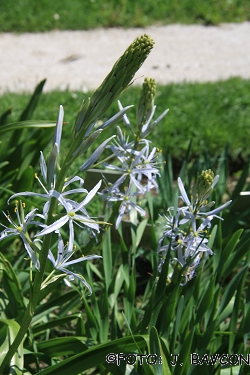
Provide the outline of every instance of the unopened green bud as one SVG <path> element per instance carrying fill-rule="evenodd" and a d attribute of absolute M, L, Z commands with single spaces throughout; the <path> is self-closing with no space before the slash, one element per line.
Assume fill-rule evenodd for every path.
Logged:
<path fill-rule="evenodd" d="M 214 180 L 214 173 L 213 173 L 210 168 L 209 170 L 202 171 L 201 175 L 198 178 L 196 183 L 194 184 L 193 189 L 193 197 L 200 200 L 201 199 L 206 199 L 212 192 L 212 187 Z"/>
<path fill-rule="evenodd" d="M 139 129 L 141 129 L 144 124 L 148 121 L 152 112 L 154 104 L 154 100 L 156 92 L 156 84 L 154 79 L 150 78 L 145 78 L 142 88 L 141 95 L 138 103 L 137 110 L 137 121 Z"/>
<path fill-rule="evenodd" d="M 153 47 L 154 43 L 153 39 L 146 34 L 137 37 L 131 45 L 127 48 L 122 56 L 117 60 L 112 69 L 99 87 L 93 94 L 88 104 L 83 106 L 78 116 L 77 123 L 77 127 L 76 136 L 82 128 L 86 128 L 89 124 L 93 122 L 105 112 L 112 103 L 118 96 L 129 84 L 137 71 L 141 66 L 149 54 Z"/>

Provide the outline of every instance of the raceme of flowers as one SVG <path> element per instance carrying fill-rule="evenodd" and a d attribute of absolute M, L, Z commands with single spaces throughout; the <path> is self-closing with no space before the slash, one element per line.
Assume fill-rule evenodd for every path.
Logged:
<path fill-rule="evenodd" d="M 121 173 L 121 175 L 115 183 L 110 186 L 108 185 L 101 193 L 102 197 L 106 200 L 108 204 L 111 202 L 122 201 L 119 210 L 119 214 L 116 223 L 116 228 L 118 228 L 123 215 L 128 213 L 133 206 L 143 217 L 146 213 L 136 202 L 136 198 L 138 195 L 142 195 L 153 188 L 158 188 L 156 180 L 156 176 L 159 175 L 159 169 L 156 167 L 157 163 L 157 151 L 155 147 L 150 153 L 148 141 L 141 151 L 126 148 L 121 150 L 122 144 L 117 144 L 110 146 L 108 146 L 116 156 L 119 163 L 119 165 L 113 165 L 104 163 L 104 166 L 108 169 Z M 146 178 L 147 183 L 143 182 Z M 125 183 L 126 187 L 122 189 Z"/>
<path fill-rule="evenodd" d="M 52 263 L 56 270 L 63 272 L 63 275 L 69 275 L 71 281 L 75 278 L 79 280 L 91 291 L 90 287 L 83 277 L 67 269 L 67 267 L 76 263 L 86 260 L 95 259 L 101 257 L 96 255 L 85 257 L 80 256 L 80 258 L 69 261 L 69 258 L 75 257 L 74 244 L 74 226 L 77 226 L 84 230 L 86 227 L 94 235 L 99 232 L 99 223 L 92 219 L 87 211 L 86 206 L 96 194 L 101 185 L 101 181 L 89 192 L 82 187 L 84 180 L 77 175 L 65 182 L 61 193 L 55 189 L 56 179 L 56 166 L 59 153 L 63 119 L 63 109 L 61 105 L 60 107 L 57 124 L 55 132 L 54 145 L 47 164 L 46 163 L 42 151 L 40 158 L 41 173 L 44 180 L 45 186 L 39 178 L 35 176 L 46 193 L 26 192 L 21 192 L 13 195 L 9 198 L 8 203 L 15 198 L 22 196 L 37 197 L 42 198 L 45 202 L 42 209 L 42 213 L 38 213 L 39 209 L 35 208 L 26 215 L 24 213 L 24 204 L 20 203 L 20 212 L 16 202 L 15 211 L 17 219 L 17 223 L 11 218 L 10 214 L 3 213 L 11 225 L 10 229 L 1 223 L 4 229 L 0 234 L 0 240 L 15 236 L 19 236 L 24 244 L 25 249 L 35 268 L 39 271 L 40 267 L 39 259 L 40 245 L 42 242 L 41 237 L 53 232 L 58 233 L 58 253 L 56 261 L 50 249 L 48 258 Z M 49 225 L 46 224 L 47 216 L 52 197 L 58 201 L 58 208 L 66 213 L 59 214 L 59 218 Z M 68 225 L 69 239 L 68 244 L 65 248 L 59 230 L 67 224 Z M 82 201 L 78 202 L 71 198 L 71 196 L 79 196 L 80 193 L 86 195 Z M 73 182 L 79 182 L 81 187 L 69 190 L 66 190 Z M 45 185 L 49 187 L 48 190 Z"/>
<path fill-rule="evenodd" d="M 119 172 L 121 175 L 115 183 L 111 185 L 107 182 L 107 186 L 100 194 L 107 203 L 109 205 L 115 202 L 120 202 L 119 213 L 116 222 L 116 230 L 122 219 L 123 215 L 128 215 L 133 207 L 140 215 L 145 216 L 146 212 L 137 202 L 140 196 L 144 195 L 152 189 L 158 189 L 157 178 L 159 175 L 160 164 L 158 160 L 159 151 L 156 147 L 150 148 L 150 141 L 145 138 L 158 124 L 169 111 L 165 110 L 155 121 L 151 122 L 156 108 L 154 104 L 155 88 L 155 81 L 147 77 L 144 81 L 141 95 L 137 109 L 137 121 L 136 130 L 134 130 L 128 118 L 127 114 L 123 114 L 123 120 L 126 127 L 132 134 L 133 140 L 131 141 L 124 131 L 117 125 L 117 136 L 113 143 L 107 146 L 112 152 L 116 158 L 115 164 L 102 163 L 104 167 L 113 171 Z M 124 110 L 122 104 L 118 101 L 120 111 Z"/>
<path fill-rule="evenodd" d="M 165 230 L 159 241 L 158 251 L 160 256 L 160 260 L 158 268 L 160 273 L 169 250 L 175 254 L 171 259 L 172 270 L 168 277 L 168 283 L 172 280 L 175 270 L 181 270 L 182 274 L 182 280 L 181 285 L 184 285 L 195 276 L 195 272 L 204 254 L 212 255 L 213 251 L 208 247 L 209 235 L 209 230 L 211 227 L 211 223 L 214 218 L 222 219 L 218 214 L 228 207 L 232 201 L 229 201 L 217 208 L 212 210 L 210 209 L 216 202 L 207 200 L 212 193 L 214 187 L 218 181 L 219 175 L 215 176 L 211 170 L 207 170 L 202 172 L 197 181 L 193 186 L 191 199 L 189 199 L 183 184 L 182 180 L 178 177 L 178 186 L 181 194 L 180 198 L 184 205 L 181 207 L 169 207 L 168 214 L 163 217 L 165 221 Z"/>

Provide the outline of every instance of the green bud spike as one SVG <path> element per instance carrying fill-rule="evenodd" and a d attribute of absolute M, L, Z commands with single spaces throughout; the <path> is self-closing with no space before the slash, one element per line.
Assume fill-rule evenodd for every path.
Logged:
<path fill-rule="evenodd" d="M 83 106 L 81 109 L 75 124 L 75 134 L 77 135 L 83 128 L 85 129 L 89 124 L 93 122 L 104 113 L 111 104 L 118 96 L 129 84 L 137 71 L 141 66 L 149 54 L 153 47 L 154 43 L 153 39 L 146 34 L 136 38 L 132 44 L 128 47 L 124 53 L 116 62 L 110 72 L 99 87 L 93 94 L 87 106 Z"/>
<path fill-rule="evenodd" d="M 212 193 L 213 187 L 212 187 L 214 180 L 214 173 L 213 173 L 210 168 L 209 170 L 202 171 L 201 175 L 198 178 L 196 183 L 194 184 L 192 193 L 194 198 L 196 198 L 200 200 L 202 199 L 203 200 L 207 198 Z"/>
<path fill-rule="evenodd" d="M 142 88 L 141 95 L 138 103 L 137 110 L 137 121 L 139 129 L 141 129 L 144 124 L 148 121 L 152 112 L 154 104 L 154 100 L 156 92 L 156 84 L 154 79 L 150 78 L 145 78 Z"/>
<path fill-rule="evenodd" d="M 76 139 L 76 137 L 81 129 L 82 125 L 84 121 L 87 110 L 89 106 L 90 98 L 88 98 L 85 102 L 83 101 L 78 113 L 77 116 L 74 127 L 74 136 Z"/>

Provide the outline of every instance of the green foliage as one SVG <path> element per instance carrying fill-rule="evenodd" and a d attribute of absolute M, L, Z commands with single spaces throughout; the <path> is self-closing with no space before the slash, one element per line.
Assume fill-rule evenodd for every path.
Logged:
<path fill-rule="evenodd" d="M 250 19 L 250 6 L 248 0 L 233 0 L 229 1 L 219 0 L 215 1 L 211 0 L 196 0 L 195 2 L 191 0 L 184 0 L 180 3 L 173 0 L 164 1 L 160 0 L 148 0 L 141 2 L 130 0 L 73 0 L 69 2 L 66 0 L 55 0 L 53 1 L 43 0 L 38 1 L 26 0 L 19 1 L 9 0 L 0 2 L 0 31 L 35 32 L 59 29 L 66 30 L 77 30 L 101 27 L 112 27 L 116 26 L 129 27 L 143 27 L 158 23 L 156 24 L 184 23 L 188 24 L 197 23 L 208 25 L 213 25 L 225 22 L 242 22 Z"/>
<path fill-rule="evenodd" d="M 214 166 L 228 142 L 229 144 L 229 163 L 230 173 L 242 169 L 245 162 L 249 160 L 250 126 L 250 81 L 237 78 L 233 78 L 228 80 L 214 83 L 176 84 L 157 87 L 156 101 L 157 105 L 155 118 L 161 114 L 167 107 L 171 109 L 158 126 L 148 137 L 162 150 L 164 155 L 168 150 L 171 154 L 175 175 L 179 172 L 183 157 L 186 153 L 191 139 L 192 143 L 189 162 L 193 164 L 202 153 L 204 163 Z M 62 146 L 67 150 L 70 146 L 70 136 L 75 116 L 83 98 L 87 99 L 89 93 L 83 94 L 79 92 L 53 92 L 43 94 L 33 116 L 34 120 L 55 120 L 55 114 L 58 109 L 56 103 L 61 103 L 65 110 L 64 140 Z M 25 102 L 28 96 L 6 93 L 1 97 L 0 106 L 0 114 L 14 102 L 16 103 L 12 116 L 14 122 L 20 115 Z M 120 99 L 124 107 L 137 102 L 140 94 L 139 88 L 132 86 L 121 95 Z M 113 115 L 118 110 L 115 102 L 106 113 L 103 120 Z M 135 117 L 135 109 L 131 108 L 128 113 L 132 122 Z M 107 129 L 105 137 L 113 136 L 113 130 Z M 104 141 L 104 135 L 98 139 Z"/>
<path fill-rule="evenodd" d="M 41 95 L 45 80 L 38 84 L 29 100 L 28 104 L 24 102 L 26 107 L 20 107 L 20 112 L 15 123 L 10 123 L 10 118 L 12 111 L 11 107 L 4 111 L 0 119 L 0 176 L 1 180 L 0 195 L 1 206 L 4 207 L 10 191 L 25 190 L 30 190 L 33 184 L 34 176 L 34 167 L 36 167 L 39 157 L 38 151 L 47 145 L 52 133 L 48 128 L 54 126 L 55 123 L 31 121 L 32 117 Z"/>
<path fill-rule="evenodd" d="M 70 373 L 77 375 L 91 369 L 99 374 L 105 374 L 107 370 L 112 374 L 125 374 L 125 360 L 120 358 L 121 366 L 117 366 L 117 358 L 110 364 L 106 359 L 109 353 L 124 353 L 125 356 L 132 353 L 144 355 L 144 365 L 137 364 L 131 367 L 140 374 L 198 374 L 201 369 L 207 374 L 224 374 L 218 359 L 213 365 L 209 356 L 226 354 L 241 354 L 245 359 L 249 353 L 247 341 L 250 332 L 249 319 L 249 282 L 248 271 L 250 240 L 249 231 L 237 231 L 228 242 L 223 241 L 221 254 L 214 245 L 217 261 L 213 257 L 203 262 L 196 277 L 183 287 L 179 287 L 179 280 L 167 285 L 162 276 L 155 285 L 155 273 L 150 277 L 142 293 L 139 285 L 135 259 L 140 252 L 151 264 L 153 270 L 156 259 L 156 248 L 142 250 L 138 244 L 137 235 L 142 235 L 133 226 L 131 217 L 132 244 L 126 246 L 122 238 L 120 245 L 113 245 L 110 233 L 103 246 L 103 268 L 98 266 L 98 272 L 92 263 L 85 264 L 89 280 L 94 280 L 98 274 L 98 280 L 92 283 L 93 295 L 81 301 L 77 290 L 67 290 L 59 280 L 44 295 L 49 293 L 49 298 L 41 299 L 41 305 L 37 308 L 29 334 L 25 340 L 24 363 L 25 368 L 32 373 L 37 373 L 33 366 L 41 360 L 47 367 L 40 374 Z M 21 306 L 19 301 L 28 297 L 29 289 L 23 287 L 25 283 L 21 273 L 17 274 L 20 281 L 14 276 L 15 272 L 10 263 L 2 257 L 2 278 L 7 278 L 6 272 L 8 268 L 8 288 L 5 288 L 0 300 Z M 158 358 L 155 366 L 147 364 L 145 355 L 148 353 L 155 354 Z M 244 374 L 246 367 L 243 362 L 237 373 Z M 190 353 L 197 353 L 193 360 L 196 365 L 190 363 Z M 224 367 L 233 369 L 230 364 Z M 34 347 L 34 339 L 38 341 Z"/>
<path fill-rule="evenodd" d="M 1 365 L 1 360 L 6 353 L 7 353 L 9 349 L 9 345 L 13 342 L 17 334 L 20 327 L 16 321 L 7 319 L 0 319 L 0 332 L 1 352 L 1 356 L 0 363 Z M 19 375 L 23 374 L 22 367 L 23 369 L 23 347 L 24 346 L 20 345 L 17 351 L 12 360 L 11 367 L 11 372 L 17 375 Z"/>

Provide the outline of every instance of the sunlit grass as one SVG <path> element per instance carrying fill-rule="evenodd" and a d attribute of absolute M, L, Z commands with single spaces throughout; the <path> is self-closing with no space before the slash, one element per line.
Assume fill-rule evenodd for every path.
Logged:
<path fill-rule="evenodd" d="M 157 107 L 155 118 L 167 108 L 171 110 L 149 137 L 155 145 L 165 152 L 168 148 L 171 152 L 173 159 L 182 160 L 192 138 L 192 153 L 193 159 L 207 150 L 211 156 L 219 155 L 229 141 L 230 145 L 230 155 L 234 162 L 248 159 L 250 155 L 250 81 L 237 78 L 227 80 L 214 83 L 176 84 L 158 87 L 155 103 Z M 56 120 L 60 103 L 64 106 L 65 114 L 65 123 L 63 137 L 63 147 L 67 150 L 71 141 L 71 130 L 80 105 L 83 99 L 88 97 L 91 93 L 52 91 L 54 92 L 43 94 L 34 114 L 33 118 L 37 120 Z M 28 101 L 30 95 L 5 93 L 0 99 L 0 114 L 10 106 L 14 109 L 9 121 L 15 122 Z M 140 88 L 131 86 L 119 97 L 123 105 L 136 104 L 139 98 Z M 100 141 L 116 132 L 115 125 L 100 136 Z M 114 103 L 106 114 L 106 118 L 110 117 L 117 112 L 117 103 Z M 135 111 L 132 107 L 128 113 L 132 124 L 135 117 Z M 122 121 L 118 124 L 122 126 Z"/>
<path fill-rule="evenodd" d="M 229 0 L 231 1 L 219 0 L 215 1 L 211 0 L 184 0 L 180 2 L 173 0 L 164 1 L 162 0 L 147 0 L 143 1 L 125 0 L 56 0 L 52 1 L 44 0 L 35 1 L 31 0 L 9 0 L 0 2 L 0 31 L 35 32 L 53 30 L 57 29 L 64 30 L 77 30 L 101 27 L 112 27 L 116 26 L 129 27 L 144 27 L 153 24 L 159 24 L 182 23 L 189 24 L 196 23 L 208 25 L 218 24 L 224 22 L 242 22 L 250 19 L 250 2 L 247 0 Z"/>

